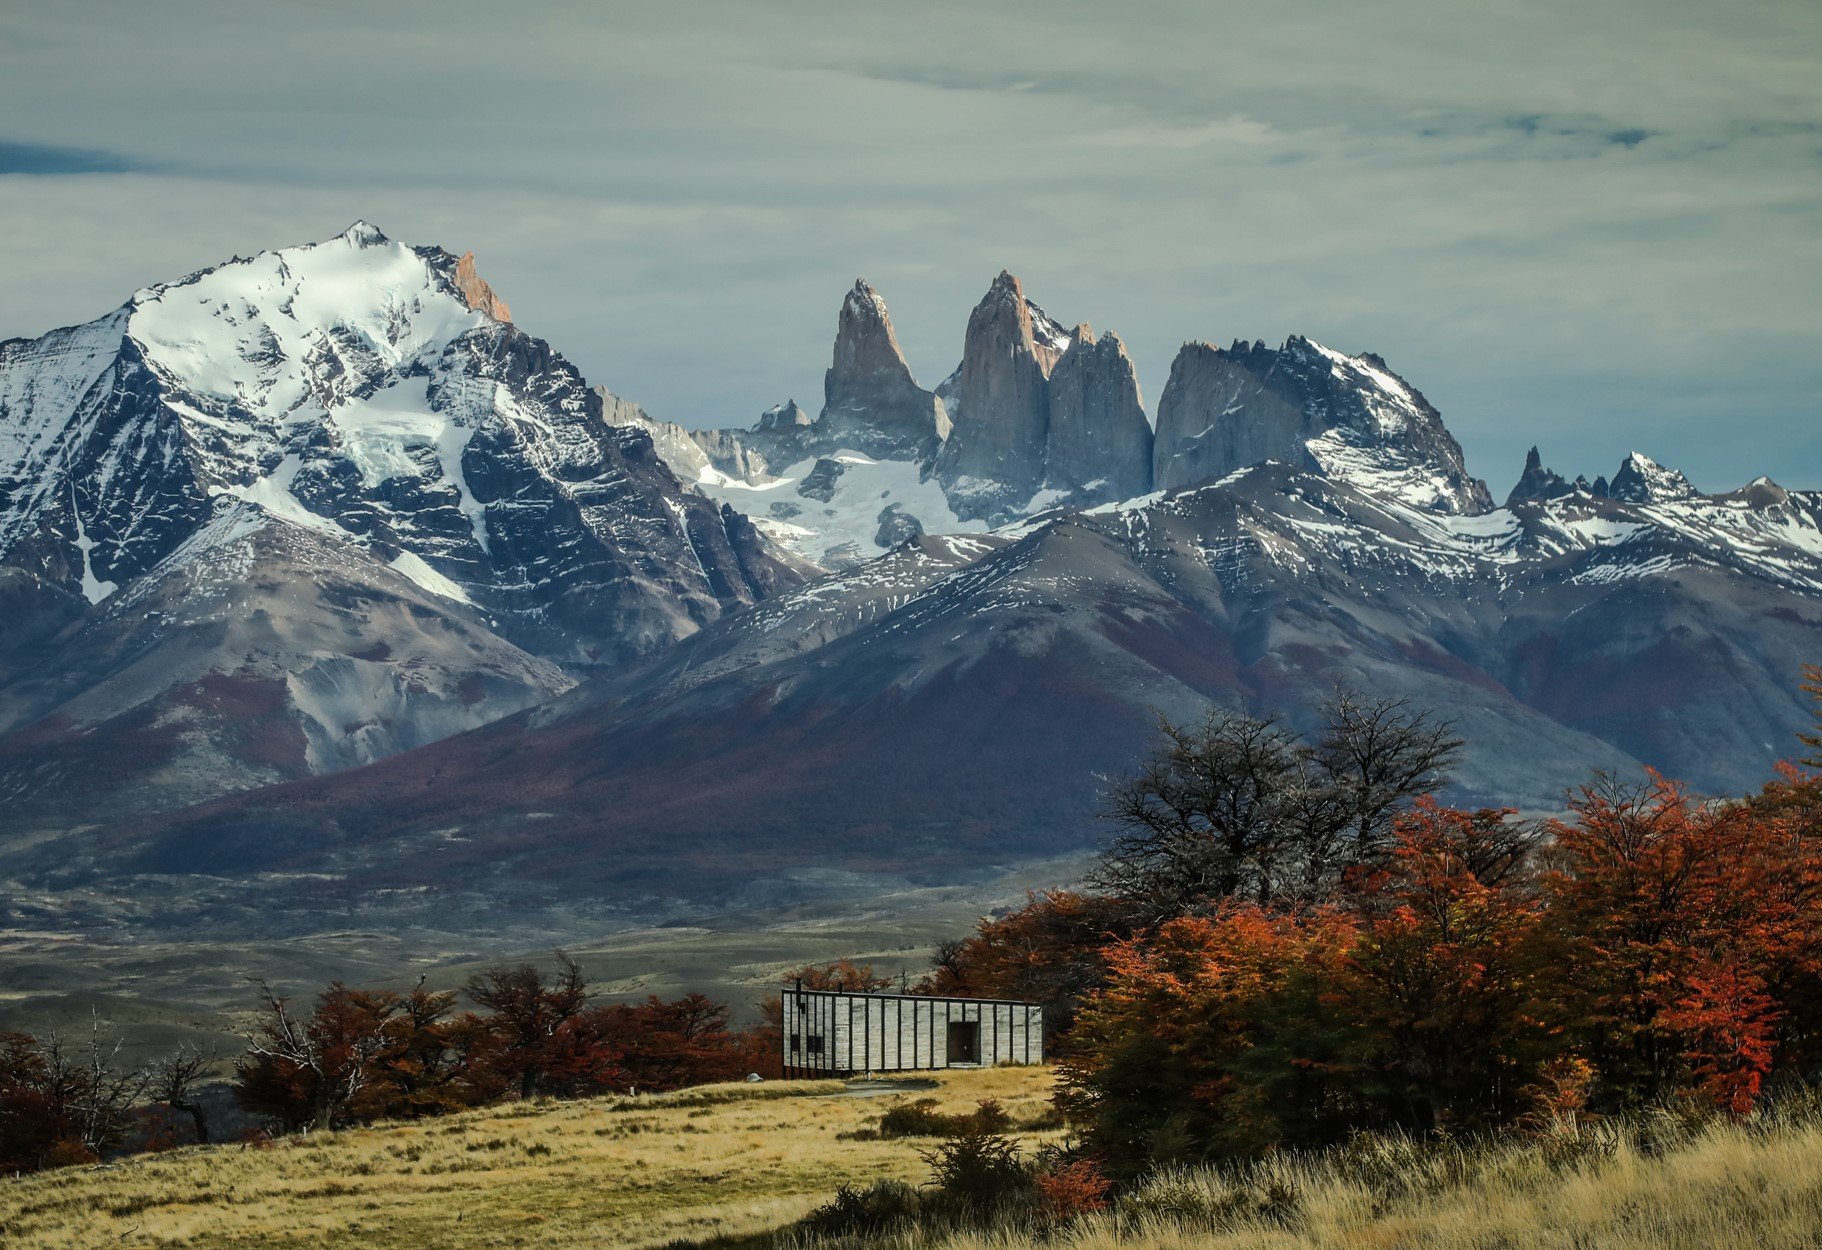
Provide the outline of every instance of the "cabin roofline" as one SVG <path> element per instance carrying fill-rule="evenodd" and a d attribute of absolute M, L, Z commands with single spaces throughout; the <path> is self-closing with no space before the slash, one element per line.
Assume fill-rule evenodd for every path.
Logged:
<path fill-rule="evenodd" d="M 926 995 L 903 993 L 886 993 L 856 990 L 814 989 L 802 989 L 788 986 L 784 992 L 803 996 L 816 995 L 880 999 L 890 999 L 938 1003 L 983 1003 L 1040 1008 L 1043 1004 L 1030 1000 L 1017 1000 L 997 998 L 966 997 L 942 995 Z"/>

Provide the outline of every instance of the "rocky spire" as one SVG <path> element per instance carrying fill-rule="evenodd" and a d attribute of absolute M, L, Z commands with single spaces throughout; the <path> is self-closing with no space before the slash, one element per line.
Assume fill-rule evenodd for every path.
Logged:
<path fill-rule="evenodd" d="M 813 431 L 818 446 L 848 445 L 864 452 L 929 459 L 949 431 L 946 413 L 933 394 L 917 385 L 899 347 L 884 300 L 867 282 L 858 279 L 842 304 L 831 366 L 825 374 L 825 404 Z"/>
<path fill-rule="evenodd" d="M 1506 502 L 1507 506 L 1522 502 L 1544 500 L 1566 496 L 1574 493 L 1577 487 L 1542 465 L 1538 448 L 1534 445 L 1528 452 L 1523 473 L 1508 495 Z"/>
<path fill-rule="evenodd" d="M 1078 325 L 1048 380 L 1049 415 L 1045 450 L 1046 486 L 1068 492 L 1072 503 L 1087 504 L 1128 499 L 1151 490 L 1153 434 L 1142 404 L 1136 371 L 1119 336 L 1109 331 L 1096 340 L 1089 325 Z"/>
<path fill-rule="evenodd" d="M 938 460 L 937 471 L 958 514 L 964 518 L 993 517 L 1026 502 L 1044 481 L 1044 454 L 1049 418 L 1047 372 L 1059 353 L 1049 347 L 1042 355 L 1034 338 L 1032 313 L 1018 278 L 1003 270 L 969 317 L 957 391 L 959 409 L 954 428 Z"/>

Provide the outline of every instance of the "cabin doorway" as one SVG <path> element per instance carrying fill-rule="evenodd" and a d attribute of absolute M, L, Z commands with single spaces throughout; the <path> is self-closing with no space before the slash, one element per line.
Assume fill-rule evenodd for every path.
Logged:
<path fill-rule="evenodd" d="M 950 1066 L 961 1064 L 978 1064 L 980 1060 L 980 1022 L 950 1021 L 947 1026 L 947 1061 Z"/>

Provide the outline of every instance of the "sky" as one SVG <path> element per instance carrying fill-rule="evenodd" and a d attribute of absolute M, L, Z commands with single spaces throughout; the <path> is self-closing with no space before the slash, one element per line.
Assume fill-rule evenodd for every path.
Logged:
<path fill-rule="evenodd" d="M 1181 343 L 1309 336 L 1347 351 L 1375 350 L 1440 409 L 1476 472 L 1503 496 L 1533 442 L 1561 473 L 1608 473 L 1635 447 L 1717 491 L 1765 473 L 1792 487 L 1822 487 L 1822 5 L 1812 0 L 1535 0 L 1492 4 L 1298 0 L 1257 3 L 809 3 L 799 0 L 246 4 L 246 0 L 10 0 L 0 8 L 0 339 L 98 317 L 141 286 L 259 250 L 325 238 L 364 218 L 397 239 L 468 251 L 524 329 L 548 340 L 596 381 L 686 426 L 745 425 L 788 396 L 816 410 L 842 296 L 858 275 L 880 289 L 917 378 L 932 387 L 958 363 L 968 311 L 1004 267 L 1057 319 L 1121 333 L 1152 411 Z"/>

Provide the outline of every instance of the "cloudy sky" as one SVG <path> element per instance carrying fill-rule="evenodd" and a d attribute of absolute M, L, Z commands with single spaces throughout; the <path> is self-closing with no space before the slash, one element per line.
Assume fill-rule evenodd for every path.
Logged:
<path fill-rule="evenodd" d="M 957 362 L 967 311 L 1003 266 L 1055 317 L 1122 333 L 1153 406 L 1181 341 L 1309 335 L 1347 350 L 1376 350 L 1437 403 L 1480 473 L 1503 495 L 1531 442 L 1562 472 L 1608 473 L 1635 446 L 1718 490 L 1767 471 L 1791 485 L 1822 486 L 1822 5 L 1810 0 L 1605 0 L 1100 3 L 496 2 L 247 4 L 246 0 L 11 0 L 0 22 L 0 338 L 96 317 L 141 285 L 264 248 L 326 237 L 365 217 L 396 238 L 471 250 L 518 320 L 614 389 L 686 425 L 745 423 L 787 395 L 815 409 L 842 292 L 860 274 L 882 290 L 918 378 L 932 386 Z"/>

